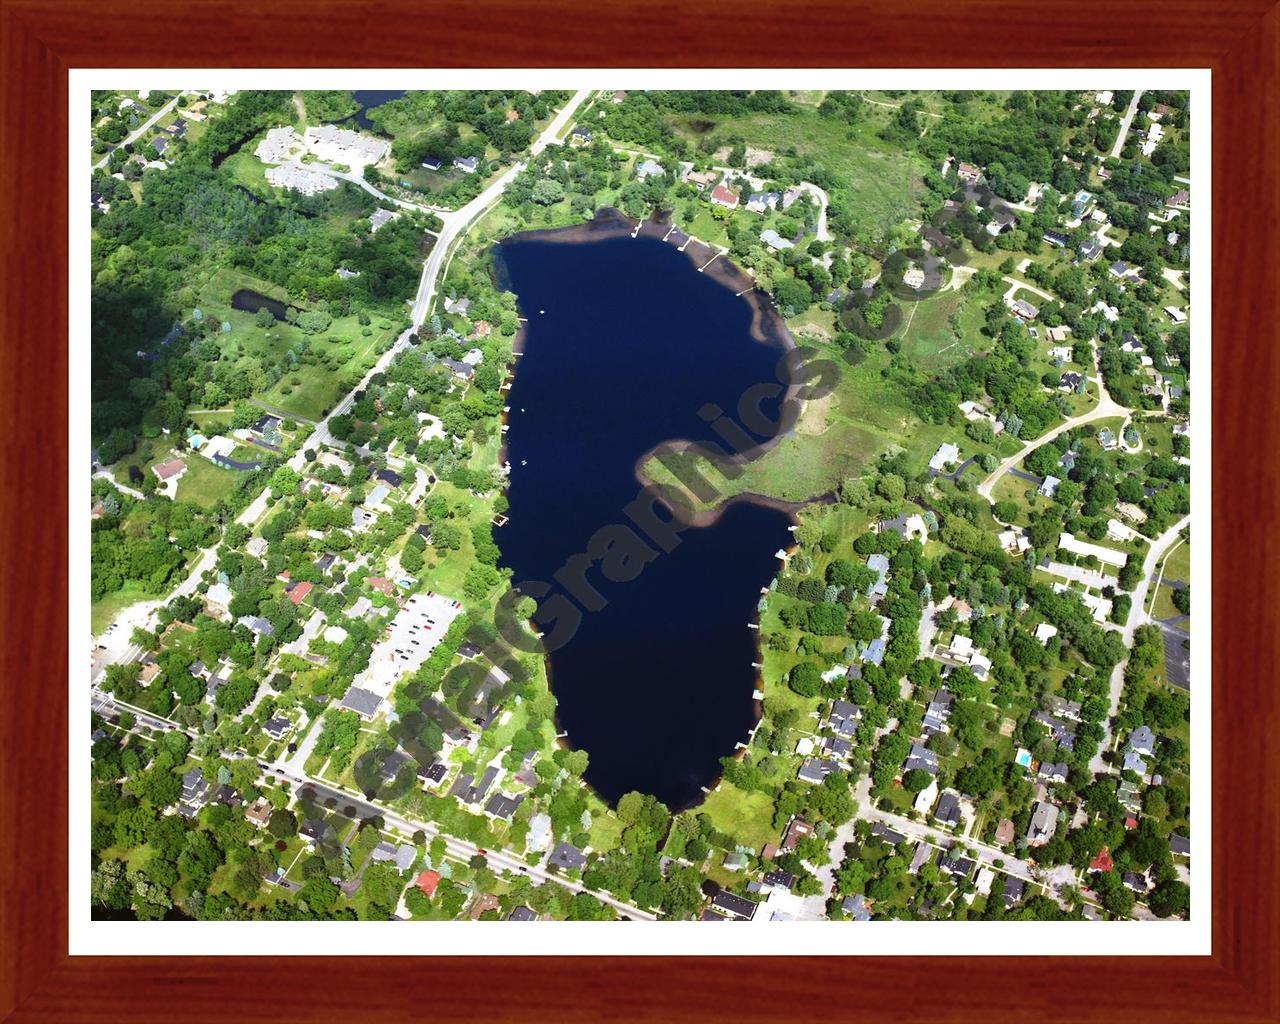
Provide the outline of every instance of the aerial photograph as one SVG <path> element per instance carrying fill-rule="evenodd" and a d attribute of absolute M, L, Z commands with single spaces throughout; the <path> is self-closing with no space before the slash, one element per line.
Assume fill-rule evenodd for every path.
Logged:
<path fill-rule="evenodd" d="M 86 831 L 92 921 L 691 921 L 859 922 L 1191 920 L 1191 92 L 1111 89 L 1103 74 L 1089 89 L 850 90 L 506 89 L 315 90 L 202 88 L 94 90 L 71 138 L 91 166 L 85 383 L 91 471 L 72 501 L 92 558 L 72 583 L 90 626 L 90 764 L 89 801 L 72 825 Z"/>

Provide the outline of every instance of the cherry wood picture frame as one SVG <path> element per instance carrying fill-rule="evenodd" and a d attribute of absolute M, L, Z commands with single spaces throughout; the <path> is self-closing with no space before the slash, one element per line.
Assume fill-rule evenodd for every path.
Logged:
<path fill-rule="evenodd" d="M 0 236 L 3 240 L 0 444 L 0 875 L 0 1020 L 19 1022 L 322 1021 L 357 1020 L 752 1021 L 787 1016 L 904 1021 L 1280 1021 L 1277 705 L 1277 480 L 1280 175 L 1280 7 L 1271 0 L 1038 3 L 1021 0 L 924 0 L 837 4 L 813 0 L 721 6 L 608 0 L 382 3 L 113 0 L 0 0 Z M 236 957 L 69 957 L 67 950 L 67 663 L 68 69 L 75 67 L 779 67 L 1209 67 L 1213 75 L 1213 716 L 1213 955 L 1205 957 L 980 957 L 680 958 Z M 1141 951 L 1143 924 L 1119 925 Z M 1209 680 L 1196 680 L 1196 700 L 1204 701 Z M 761 952 L 780 948 L 770 932 Z"/>

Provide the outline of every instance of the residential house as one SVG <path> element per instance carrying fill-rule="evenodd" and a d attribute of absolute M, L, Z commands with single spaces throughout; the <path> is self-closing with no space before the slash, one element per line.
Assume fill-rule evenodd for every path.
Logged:
<path fill-rule="evenodd" d="M 778 252 L 787 249 L 793 248 L 793 243 L 782 237 L 773 229 L 769 228 L 762 232 L 760 236 L 761 239 L 771 251 Z"/>
<path fill-rule="evenodd" d="M 866 907 L 864 895 L 860 893 L 846 898 L 842 901 L 841 910 L 855 921 L 860 922 L 870 921 L 872 917 Z"/>
<path fill-rule="evenodd" d="M 1045 478 L 1037 490 L 1038 495 L 1053 499 L 1056 495 L 1057 490 L 1061 482 L 1057 477 L 1050 475 Z"/>
<path fill-rule="evenodd" d="M 830 760 L 822 760 L 814 758 L 806 758 L 798 772 L 798 778 L 802 781 L 814 784 L 822 783 L 828 775 L 838 770 L 839 766 L 837 762 Z"/>
<path fill-rule="evenodd" d="M 959 446 L 949 442 L 941 444 L 929 462 L 928 467 L 932 475 L 942 472 L 947 465 L 957 462 L 959 458 Z"/>
<path fill-rule="evenodd" d="M 647 158 L 636 166 L 636 176 L 642 182 L 646 180 L 650 177 L 662 177 L 666 173 L 664 168 L 656 162 Z"/>
<path fill-rule="evenodd" d="M 903 774 L 912 770 L 922 770 L 936 777 L 938 769 L 937 753 L 919 744 L 913 744 L 906 762 L 903 767 Z"/>
<path fill-rule="evenodd" d="M 585 867 L 586 861 L 585 855 L 571 844 L 562 842 L 555 847 L 548 861 L 548 865 L 563 870 L 581 870 Z"/>
<path fill-rule="evenodd" d="M 442 877 L 439 872 L 432 870 L 427 870 L 419 873 L 414 883 L 417 889 L 429 898 L 433 898 Z"/>
<path fill-rule="evenodd" d="M 399 218 L 400 213 L 379 208 L 369 217 L 371 233 L 376 231 L 381 227 L 394 220 Z"/>
<path fill-rule="evenodd" d="M 292 722 L 287 718 L 282 716 L 279 716 L 268 719 L 263 725 L 263 731 L 272 739 L 278 741 L 282 739 L 292 726 Z"/>
<path fill-rule="evenodd" d="M 710 200 L 712 204 L 731 210 L 737 209 L 740 201 L 740 194 L 727 187 L 725 183 L 721 181 L 712 191 Z"/>
<path fill-rule="evenodd" d="M 780 849 L 784 852 L 793 852 L 799 840 L 811 836 L 814 830 L 812 825 L 797 817 L 792 819 L 785 831 Z"/>
<path fill-rule="evenodd" d="M 881 520 L 877 527 L 877 532 L 883 532 L 887 529 L 896 533 L 904 540 L 918 540 L 922 543 L 928 539 L 929 533 L 925 519 L 918 513 L 908 514 L 904 512 L 892 520 Z"/>
<path fill-rule="evenodd" d="M 687 174 L 686 180 L 694 185 L 698 192 L 704 191 L 706 187 L 715 183 L 719 177 L 719 173 L 709 170 L 705 171 L 691 172 Z"/>
<path fill-rule="evenodd" d="M 998 822 L 994 835 L 994 841 L 997 846 L 1007 846 L 1013 843 L 1015 835 L 1015 827 L 1012 819 L 1004 818 Z"/>
<path fill-rule="evenodd" d="M 953 705 L 956 697 L 944 689 L 939 689 L 927 706 L 923 719 L 922 729 L 923 735 L 927 738 L 937 733 L 950 731 L 948 723 Z"/>
<path fill-rule="evenodd" d="M 274 806 L 264 797 L 260 797 L 245 807 L 245 818 L 257 828 L 265 828 L 269 821 Z"/>
<path fill-rule="evenodd" d="M 867 557 L 867 567 L 877 573 L 877 579 L 868 587 L 867 596 L 876 601 L 887 593 L 888 586 L 887 577 L 889 569 L 889 560 L 883 553 L 873 553 Z"/>
<path fill-rule="evenodd" d="M 484 813 L 489 816 L 498 819 L 510 821 L 523 799 L 523 795 L 513 797 L 500 793 L 495 793 L 485 804 Z"/>
<path fill-rule="evenodd" d="M 364 721 L 372 720 L 376 715 L 382 703 L 382 697 L 377 694 L 362 688 L 352 686 L 345 694 L 340 705 L 343 709 L 355 711 Z"/>
<path fill-rule="evenodd" d="M 961 824 L 962 818 L 962 810 L 958 794 L 952 791 L 948 790 L 942 793 L 933 812 L 933 819 L 945 828 L 954 828 Z"/>
<path fill-rule="evenodd" d="M 861 711 L 855 704 L 841 699 L 835 699 L 832 704 L 827 720 L 826 726 L 842 738 L 849 739 L 855 735 L 858 722 L 861 717 Z"/>
<path fill-rule="evenodd" d="M 1058 808 L 1054 804 L 1041 800 L 1034 805 L 1026 836 L 1026 844 L 1030 847 L 1036 847 L 1043 846 L 1052 839 L 1056 831 L 1058 814 Z"/>
<path fill-rule="evenodd" d="M 778 192 L 758 192 L 749 194 L 746 209 L 751 212 L 762 214 L 767 210 L 776 208 L 782 197 Z"/>
<path fill-rule="evenodd" d="M 725 890 L 721 890 L 711 901 L 711 907 L 723 914 L 735 919 L 750 921 L 755 914 L 758 904 L 744 897 L 733 894 Z"/>

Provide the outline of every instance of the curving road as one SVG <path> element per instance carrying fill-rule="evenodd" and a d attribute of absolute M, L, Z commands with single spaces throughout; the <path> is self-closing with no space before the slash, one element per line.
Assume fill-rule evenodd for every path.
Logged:
<path fill-rule="evenodd" d="M 1146 607 L 1147 596 L 1151 586 L 1157 565 L 1165 552 L 1179 540 L 1179 533 L 1192 521 L 1189 513 L 1153 541 L 1144 562 L 1142 579 L 1131 595 L 1131 605 L 1128 617 L 1121 631 L 1126 649 L 1131 651 L 1136 628 L 1152 621 Z M 1103 756 L 1110 746 L 1112 735 L 1112 721 L 1118 712 L 1128 656 L 1113 669 L 1110 681 L 1110 699 L 1109 714 L 1102 724 L 1104 734 L 1097 754 L 1090 760 L 1090 770 L 1096 775 L 1105 774 L 1111 771 Z"/>
<path fill-rule="evenodd" d="M 409 345 L 409 339 L 426 318 L 437 289 L 437 283 L 451 246 L 482 213 L 499 200 L 504 190 L 526 165 L 518 161 L 473 200 L 456 212 L 437 212 L 444 225 L 424 264 L 419 286 L 412 305 L 411 324 L 375 363 L 356 386 L 316 425 L 287 464 L 299 472 L 305 464 L 305 450 L 321 444 L 339 444 L 328 429 L 332 418 L 348 411 L 355 402 L 355 393 L 367 387 L 374 375 L 385 371 L 395 357 Z M 114 632 L 103 634 L 97 641 L 107 647 L 103 658 L 94 660 L 94 679 L 104 670 L 106 662 L 124 660 L 129 647 L 127 640 L 134 626 L 152 629 L 155 610 L 177 597 L 195 593 L 203 574 L 215 564 L 216 545 L 203 550 L 187 578 L 165 597 L 132 605 L 122 611 L 113 624 Z M 556 140 L 556 136 L 590 93 L 584 89 L 577 92 L 552 120 L 531 147 L 531 155 L 536 156 Z M 271 494 L 269 486 L 237 517 L 236 522 L 249 526 L 255 524 L 267 510 Z"/>
<path fill-rule="evenodd" d="M 116 148 L 134 142 L 146 132 L 176 105 L 178 98 L 185 93 L 180 92 L 132 133 L 128 135 L 92 167 L 95 171 L 100 169 L 108 163 L 111 154 Z"/>
<path fill-rule="evenodd" d="M 1131 416 L 1133 411 L 1112 399 L 1096 366 L 1097 353 L 1095 347 L 1095 381 L 1099 390 L 1099 400 L 1092 409 L 1066 421 L 1044 434 L 1027 442 L 1019 452 L 1006 459 L 978 485 L 977 492 L 990 501 L 992 488 L 1004 474 L 1015 467 L 1033 451 L 1071 429 L 1100 419 Z"/>

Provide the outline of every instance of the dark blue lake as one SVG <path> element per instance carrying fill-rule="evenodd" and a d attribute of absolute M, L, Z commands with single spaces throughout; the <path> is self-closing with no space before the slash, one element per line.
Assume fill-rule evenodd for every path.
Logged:
<path fill-rule="evenodd" d="M 564 594 L 554 575 L 604 526 L 630 523 L 623 509 L 641 493 L 635 463 L 656 445 L 679 438 L 716 444 L 716 436 L 697 413 L 710 401 L 731 412 L 752 385 L 777 382 L 776 369 L 785 347 L 779 330 L 764 332 L 765 342 L 751 337 L 752 307 L 669 243 L 642 236 L 634 240 L 624 232 L 595 240 L 565 233 L 517 235 L 496 247 L 499 281 L 517 294 L 528 324 L 508 401 L 509 523 L 494 533 L 515 582 L 545 581 Z M 696 804 L 720 774 L 719 760 L 745 740 L 757 716 L 753 697 L 757 601 L 778 568 L 775 552 L 790 543 L 788 514 L 758 503 L 733 503 L 712 525 L 685 528 L 672 554 L 661 553 L 630 581 L 609 582 L 596 564 L 585 576 L 608 603 L 602 611 L 586 611 L 572 639 L 548 655 L 552 687 L 558 701 L 558 721 L 572 745 L 589 753 L 588 782 L 610 803 L 632 789 L 654 794 L 674 809 Z M 775 419 L 780 397 L 763 403 L 766 414 Z"/>
<path fill-rule="evenodd" d="M 367 117 L 369 111 L 383 104 L 402 97 L 406 94 L 406 90 L 354 90 L 351 95 L 361 106 L 354 116 L 355 123 L 362 129 L 370 131 L 377 131 Z"/>

